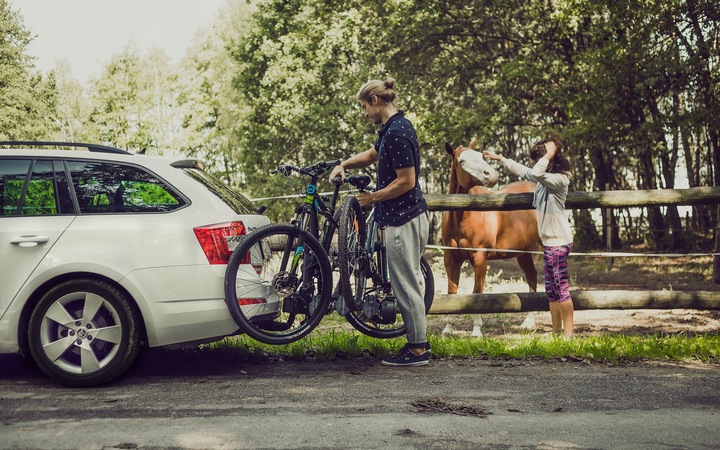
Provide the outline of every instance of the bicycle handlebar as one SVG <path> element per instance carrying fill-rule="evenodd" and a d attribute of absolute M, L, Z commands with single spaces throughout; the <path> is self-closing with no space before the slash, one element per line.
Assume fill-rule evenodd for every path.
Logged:
<path fill-rule="evenodd" d="M 294 172 L 314 177 L 318 177 L 328 170 L 340 164 L 341 160 L 333 160 L 331 161 L 322 161 L 310 166 L 302 167 L 298 167 L 290 165 L 279 165 L 277 169 L 270 173 L 274 174 L 279 172 L 286 176 L 290 176 Z"/>

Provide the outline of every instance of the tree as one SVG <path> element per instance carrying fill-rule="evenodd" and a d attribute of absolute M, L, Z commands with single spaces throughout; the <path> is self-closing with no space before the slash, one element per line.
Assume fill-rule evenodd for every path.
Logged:
<path fill-rule="evenodd" d="M 58 126 L 57 141 L 83 142 L 95 142 L 99 141 L 96 128 L 90 123 L 89 118 L 91 111 L 91 106 L 82 85 L 73 75 L 68 62 L 60 62 L 53 71 L 57 81 L 58 96 L 57 117 Z"/>
<path fill-rule="evenodd" d="M 228 183 L 236 186 L 241 184 L 243 177 L 234 154 L 238 149 L 239 145 L 237 137 L 243 128 L 243 118 L 247 109 L 247 99 L 243 93 L 233 88 L 233 79 L 242 65 L 232 57 L 229 49 L 234 47 L 247 28 L 251 15 L 255 9 L 253 5 L 241 0 L 228 3 L 212 27 L 199 31 L 181 64 L 180 92 L 178 98 L 178 105 L 182 118 L 182 131 L 177 145 L 187 154 L 203 159 L 213 171 Z"/>
<path fill-rule="evenodd" d="M 159 50 L 155 50 L 146 55 L 141 55 L 135 47 L 130 45 L 119 54 L 113 56 L 100 77 L 94 81 L 91 88 L 92 110 L 89 119 L 93 127 L 97 127 L 97 135 L 100 141 L 135 151 L 145 150 L 149 153 L 163 154 L 172 151 L 172 137 L 180 125 L 180 119 L 174 114 L 173 105 L 175 104 L 177 76 L 166 54 Z"/>
<path fill-rule="evenodd" d="M 11 9 L 7 0 L 0 0 L 0 138 L 14 140 L 27 140 L 47 138 L 53 131 L 57 94 L 54 77 L 50 76 L 46 79 L 35 72 L 31 57 L 25 52 L 32 39 L 19 14 Z"/>
<path fill-rule="evenodd" d="M 248 32 L 232 47 L 232 54 L 240 68 L 233 86 L 245 99 L 247 107 L 240 116 L 245 127 L 236 131 L 238 146 L 235 156 L 244 175 L 242 186 L 249 191 L 264 196 L 295 191 L 299 186 L 296 179 L 274 179 L 268 184 L 269 172 L 281 163 L 310 164 L 323 159 L 345 158 L 359 151 L 369 148 L 374 140 L 372 130 L 357 108 L 354 94 L 364 81 L 385 76 L 385 70 L 376 56 L 377 28 L 368 17 L 384 17 L 355 2 L 317 2 L 308 0 L 276 1 L 260 4 Z"/>

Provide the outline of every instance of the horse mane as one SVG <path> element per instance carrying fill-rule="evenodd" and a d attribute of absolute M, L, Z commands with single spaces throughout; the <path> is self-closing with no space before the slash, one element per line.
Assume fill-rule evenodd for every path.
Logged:
<path fill-rule="evenodd" d="M 458 181 L 456 170 L 456 164 L 453 159 L 453 161 L 451 165 L 449 185 L 449 194 L 466 193 L 462 191 L 462 187 Z"/>

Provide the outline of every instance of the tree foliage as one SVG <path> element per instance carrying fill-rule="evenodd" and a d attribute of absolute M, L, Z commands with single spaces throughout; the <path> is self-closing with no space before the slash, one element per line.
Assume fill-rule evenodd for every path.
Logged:
<path fill-rule="evenodd" d="M 57 91 L 53 75 L 46 78 L 34 71 L 34 66 L 31 58 L 27 53 L 27 48 L 32 38 L 18 12 L 11 10 L 8 0 L 0 0 L 0 138 L 13 140 L 36 139 L 50 133 L 54 126 Z"/>
<path fill-rule="evenodd" d="M 554 2 L 481 0 L 456 2 L 434 0 L 346 2 L 342 1 L 270 0 L 260 4 L 250 33 L 236 47 L 235 58 L 244 64 L 235 86 L 252 100 L 240 157 L 243 169 L 263 168 L 247 178 L 248 185 L 267 192 L 273 188 L 265 182 L 266 172 L 283 159 L 298 160 L 336 156 L 335 148 L 359 151 L 373 139 L 352 106 L 354 92 L 366 79 L 393 76 L 399 80 L 402 104 L 414 114 L 423 146 L 425 179 L 429 191 L 444 191 L 448 161 L 442 149 L 444 142 L 465 143 L 475 134 L 483 145 L 525 162 L 527 145 L 549 127 L 562 131 L 574 162 L 573 189 L 594 190 L 674 187 L 683 159 L 691 185 L 714 184 L 717 172 L 718 42 L 718 5 L 709 1 L 627 1 L 606 3 L 572 0 Z M 647 239 L 659 246 L 682 247 L 683 227 L 676 208 L 649 208 L 644 219 L 624 211 L 615 211 L 607 218 L 616 246 L 620 240 L 618 224 L 621 220 L 635 229 L 634 221 L 647 221 L 648 235 L 624 236 L 629 239 Z M 576 223 L 591 224 L 589 212 L 577 211 Z M 592 247 L 600 242 L 598 234 L 590 232 L 582 237 Z"/>
<path fill-rule="evenodd" d="M 364 117 L 354 98 L 359 87 L 369 79 L 396 78 L 400 106 L 417 127 L 423 158 L 421 182 L 426 193 L 446 192 L 449 163 L 443 144 L 466 144 L 476 134 L 482 146 L 526 163 L 528 146 L 549 127 L 561 131 L 573 163 L 572 190 L 654 189 L 718 185 L 720 178 L 720 4 L 710 0 L 623 0 L 611 3 L 582 0 L 466 0 L 462 1 L 418 0 L 231 0 L 212 27 L 198 34 L 179 68 L 172 65 L 162 53 L 143 55 L 130 46 L 110 60 L 101 76 L 89 88 L 81 89 L 60 69 L 45 81 L 32 74 L 32 64 L 23 53 L 30 38 L 16 15 L 0 0 L 4 38 L 0 43 L 1 132 L 8 136 L 38 136 L 53 129 L 40 120 L 53 116 L 54 124 L 70 139 L 81 137 L 133 149 L 148 148 L 152 152 L 180 151 L 206 160 L 212 170 L 253 198 L 292 194 L 301 184 L 269 174 L 279 163 L 310 164 L 319 160 L 344 158 L 371 147 L 377 131 Z M 646 242 L 659 248 L 684 248 L 689 228 L 707 233 L 718 221 L 709 207 L 697 206 L 689 219 L 683 219 L 676 207 L 602 211 L 601 227 L 591 211 L 573 211 L 577 243 L 584 247 Z M 291 202 L 268 204 L 273 218 L 287 220 Z M 55 120 L 53 102 L 59 88 L 60 103 Z"/>
<path fill-rule="evenodd" d="M 166 54 L 160 50 L 154 50 L 147 54 L 142 54 L 133 46 L 128 46 L 119 54 L 113 56 L 98 79 L 93 80 L 91 88 L 91 109 L 88 126 L 92 129 L 100 142 L 108 143 L 137 152 L 144 150 L 148 153 L 163 154 L 174 146 L 173 137 L 179 128 L 179 119 L 174 110 L 177 94 L 177 75 Z"/>

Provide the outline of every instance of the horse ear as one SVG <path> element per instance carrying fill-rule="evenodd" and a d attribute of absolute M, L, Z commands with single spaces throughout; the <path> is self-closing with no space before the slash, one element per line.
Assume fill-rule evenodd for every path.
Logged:
<path fill-rule="evenodd" d="M 445 144 L 445 149 L 448 154 L 452 156 L 454 156 L 454 150 L 451 145 L 447 142 Z"/>
<path fill-rule="evenodd" d="M 474 137 L 473 137 L 469 145 L 469 148 L 474 150 L 477 142 L 477 136 L 476 136 Z"/>

